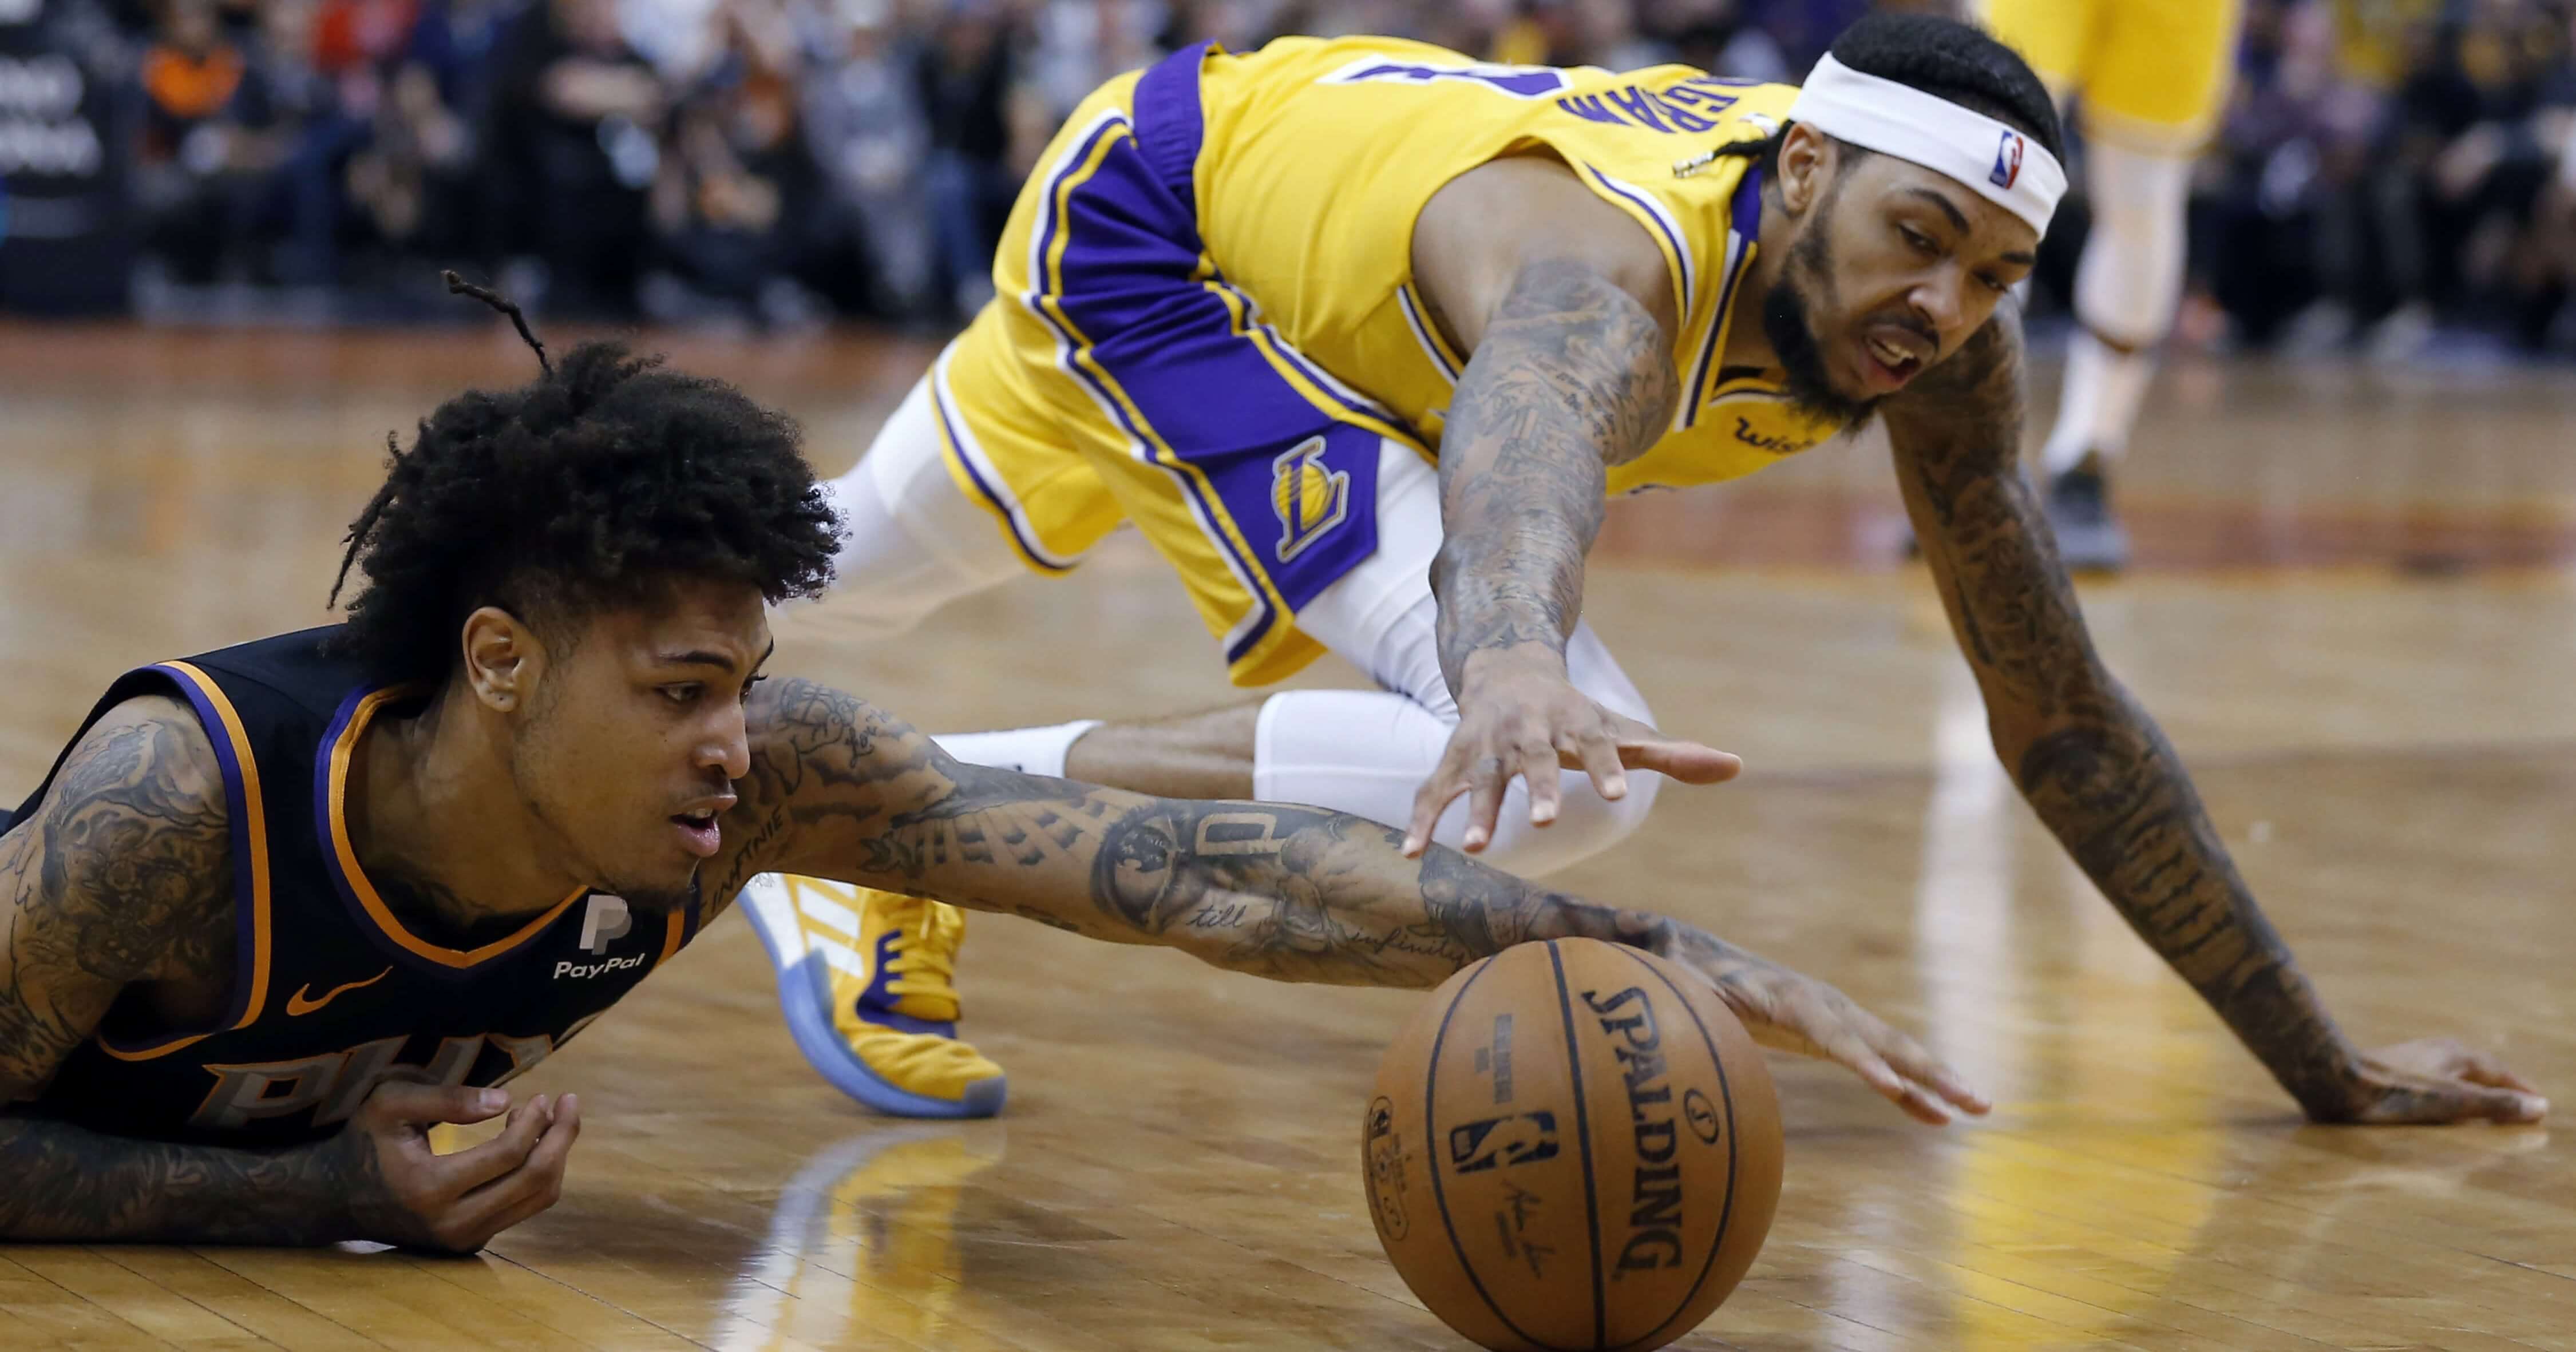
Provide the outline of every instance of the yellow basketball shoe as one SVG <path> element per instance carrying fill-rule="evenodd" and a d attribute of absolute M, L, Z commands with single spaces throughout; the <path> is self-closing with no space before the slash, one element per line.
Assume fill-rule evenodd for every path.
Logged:
<path fill-rule="evenodd" d="M 866 1106 L 896 1116 L 923 1118 L 987 1117 L 1001 1110 L 1007 1093 L 1003 1070 L 955 1036 L 960 1004 L 952 983 L 953 964 L 965 927 L 964 913 L 947 904 L 803 876 L 770 874 L 755 877 L 741 892 L 742 907 L 774 962 L 785 1019 L 800 1051 L 825 1079 Z"/>

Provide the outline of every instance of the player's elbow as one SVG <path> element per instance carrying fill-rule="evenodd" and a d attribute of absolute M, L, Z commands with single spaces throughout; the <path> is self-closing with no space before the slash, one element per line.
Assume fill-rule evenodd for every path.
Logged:
<path fill-rule="evenodd" d="M 1990 743 L 2002 766 L 2018 785 L 2026 782 L 2032 757 L 2043 746 L 2058 743 L 2065 733 L 2127 720 L 2134 708 L 2129 694 L 2097 661 L 2080 677 L 2051 690 L 2051 701 L 1989 699 L 1988 728 Z"/>

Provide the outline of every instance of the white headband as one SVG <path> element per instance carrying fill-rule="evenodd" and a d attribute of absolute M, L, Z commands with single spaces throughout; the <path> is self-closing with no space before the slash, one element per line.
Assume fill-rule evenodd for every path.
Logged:
<path fill-rule="evenodd" d="M 1912 162 L 1951 178 L 2012 213 L 2043 235 L 2068 184 L 2063 167 L 2049 151 L 2002 122 L 1904 84 L 1854 71 L 1826 54 L 1809 75 L 1787 117 L 1846 142 Z"/>

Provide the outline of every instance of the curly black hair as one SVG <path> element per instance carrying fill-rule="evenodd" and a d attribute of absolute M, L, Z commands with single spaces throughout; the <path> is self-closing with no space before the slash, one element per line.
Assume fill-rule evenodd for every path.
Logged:
<path fill-rule="evenodd" d="M 392 442 L 388 478 L 353 526 L 331 600 L 335 604 L 354 564 L 365 577 L 333 645 L 389 683 L 444 678 L 459 661 L 462 621 L 479 606 L 498 605 L 536 626 L 571 626 L 611 605 L 647 603 L 673 581 L 705 579 L 755 585 L 770 602 L 818 593 L 831 579 L 839 525 L 801 452 L 796 424 L 721 381 L 682 374 L 612 343 L 588 343 L 516 391 L 467 391 L 425 418 L 408 453 Z M 478 293 L 505 314 L 516 307 Z"/>
<path fill-rule="evenodd" d="M 2019 55 L 1974 25 L 1933 15 L 1909 13 L 1873 13 L 1851 24 L 1828 48 L 1835 61 L 1854 71 L 1894 81 L 2009 124 L 2061 159 L 2065 154 L 2063 134 L 2055 104 L 2044 84 Z M 1719 156 L 1755 158 L 1766 173 L 1774 170 L 1787 127 L 1767 138 L 1733 143 L 1716 150 Z M 1845 166 L 1861 157 L 1846 156 Z"/>

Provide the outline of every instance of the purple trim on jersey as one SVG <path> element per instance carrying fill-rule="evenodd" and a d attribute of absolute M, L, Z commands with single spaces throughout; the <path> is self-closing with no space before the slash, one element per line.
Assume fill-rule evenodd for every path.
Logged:
<path fill-rule="evenodd" d="M 1204 140 L 1204 113 L 1199 82 L 1204 61 L 1217 44 L 1204 40 L 1181 49 L 1148 68 L 1140 77 L 1133 98 L 1133 120 L 1138 149 L 1164 186 L 1195 215 L 1195 164 Z"/>
<path fill-rule="evenodd" d="M 1725 330 L 1739 281 L 1750 269 L 1750 256 L 1758 240 L 1761 212 L 1762 171 L 1756 166 L 1748 169 L 1736 192 L 1731 207 L 1732 229 L 1739 242 L 1733 265 L 1724 281 L 1694 384 L 1704 381 L 1685 419 L 1684 427 L 1694 424 L 1700 408 L 1714 398 L 1717 379 L 1724 367 L 1714 359 L 1719 335 Z"/>
<path fill-rule="evenodd" d="M 334 750 L 363 702 L 381 687 L 360 686 L 352 689 L 342 700 L 318 741 L 315 758 L 313 802 L 317 845 L 325 873 L 359 932 L 376 948 L 412 972 L 454 982 L 470 980 L 480 967 L 454 968 L 422 958 L 391 938 L 361 904 L 347 875 L 334 840 L 332 802 Z"/>
<path fill-rule="evenodd" d="M 256 954 L 257 918 L 250 857 L 254 824 L 248 820 L 244 770 L 224 719 L 195 680 L 167 664 L 157 664 L 147 669 L 169 675 L 185 695 L 203 727 L 219 761 L 227 804 L 233 868 L 237 940 L 236 992 L 227 1017 L 215 1027 L 219 1030 L 234 1027 L 247 1012 Z"/>
<path fill-rule="evenodd" d="M 1058 187 L 1085 165 L 1118 123 L 1109 121 L 1070 154 L 1049 184 L 1034 256 L 1054 274 L 1037 279 L 1063 314 L 1058 336 L 1090 359 L 1066 363 L 1155 462 L 1169 467 L 1211 526 L 1209 533 L 1250 585 L 1253 619 L 1226 649 L 1228 663 L 1238 662 L 1269 635 L 1279 618 L 1255 579 L 1266 578 L 1290 609 L 1303 604 L 1374 552 L 1378 434 L 1325 415 L 1279 372 L 1248 333 L 1237 331 L 1234 310 L 1199 278 L 1205 254 L 1192 201 L 1166 171 L 1184 156 L 1193 163 L 1203 123 L 1196 100 L 1196 65 L 1174 57 L 1151 70 L 1152 90 L 1140 83 L 1137 121 L 1125 145 L 1112 144 L 1056 210 Z M 1299 541 L 1275 504 L 1275 467 L 1292 449 L 1319 435 L 1325 446 L 1307 461 L 1337 496 L 1327 529 Z M 1274 347 L 1346 411 L 1381 416 L 1345 399 L 1283 341 Z M 1243 536 L 1250 558 L 1222 529 L 1225 519 Z M 1053 257 L 1058 229 L 1066 236 L 1061 258 Z M 1168 458 L 1151 449 L 1156 441 L 1171 449 Z"/>
<path fill-rule="evenodd" d="M 233 890 L 236 927 L 236 963 L 232 997 L 222 1018 L 206 1028 L 159 1035 L 146 1042 L 130 1043 L 111 1038 L 103 1030 L 93 1034 L 100 1044 L 127 1055 L 144 1054 L 184 1041 L 235 1029 L 248 1013 L 257 957 L 258 917 L 250 864 L 252 823 L 248 816 L 244 772 L 225 720 L 195 680 L 170 664 L 153 664 L 128 675 L 150 673 L 165 677 L 186 697 L 218 759 L 228 812 L 228 830 L 234 877 Z M 6 814 L 0 812 L 0 828 L 6 828 Z"/>
<path fill-rule="evenodd" d="M 1074 565 L 1060 560 L 1022 529 L 1019 515 L 985 477 L 965 448 L 964 435 L 934 375 L 930 392 L 935 411 L 949 439 L 957 462 L 977 489 L 998 514 L 1024 556 L 1037 565 L 1052 572 L 1069 572 Z"/>
<path fill-rule="evenodd" d="M 1284 339 L 1268 323 L 1257 323 L 1258 327 L 1272 338 L 1272 348 L 1337 405 L 1350 413 L 1394 424 L 1398 421 L 1391 412 L 1370 402 L 1352 398 L 1316 364 Z M 1211 280 L 1242 302 L 1248 325 L 1256 324 L 1258 312 L 1258 303 L 1247 293 L 1227 281 L 1220 270 L 1213 273 Z"/>
<path fill-rule="evenodd" d="M 1666 241 L 1682 274 L 1682 303 L 1686 309 L 1693 297 L 1697 282 L 1695 263 L 1683 240 L 1648 199 L 1616 182 L 1600 171 L 1586 166 L 1593 178 L 1605 189 L 1635 205 Z"/>
<path fill-rule="evenodd" d="M 1100 140 L 1126 124 L 1113 119 L 1104 123 L 1062 160 L 1062 169 L 1047 182 L 1042 200 L 1042 219 L 1033 255 L 1044 266 L 1059 224 L 1055 203 L 1064 178 L 1079 172 Z M 1151 462 L 1161 463 L 1143 429 L 1131 418 L 1123 401 L 1081 361 L 1069 355 L 1060 364 L 1093 391 L 1096 398 Z M 1225 653 L 1230 665 L 1266 635 L 1277 615 L 1256 586 L 1251 587 L 1251 601 L 1257 621 Z M 1082 334 L 1070 330 L 1042 303 L 1029 307 L 1053 329 L 1069 353 L 1080 353 L 1087 347 Z M 1212 523 L 1218 518 L 1197 481 L 1181 470 L 1170 469 L 1206 520 Z M 1208 533 L 1238 568 L 1250 577 L 1252 569 L 1221 531 L 1212 529 Z M 1043 295 L 1047 293 L 1050 279 L 1042 274 L 1031 280 Z M 1069 317 L 1076 307 L 1064 296 L 1054 297 Z M 1073 189 L 1077 195 L 1097 177 Z M 1066 252 L 1068 259 L 1076 252 L 1069 243 Z"/>

